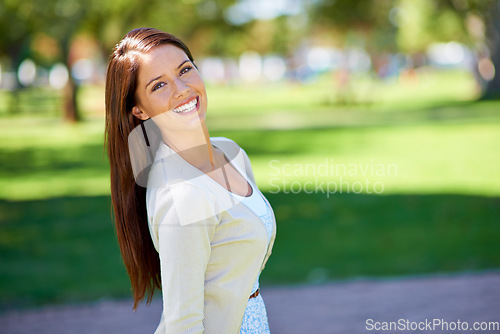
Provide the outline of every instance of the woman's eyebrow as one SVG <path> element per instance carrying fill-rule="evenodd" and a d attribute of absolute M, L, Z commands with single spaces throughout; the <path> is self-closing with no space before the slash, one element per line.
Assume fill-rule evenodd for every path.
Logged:
<path fill-rule="evenodd" d="M 148 86 L 153 82 L 161 78 L 163 75 L 161 75 L 157 77 L 152 79 L 146 84 L 145 88 L 147 89 Z"/>
<path fill-rule="evenodd" d="M 190 62 L 190 60 L 188 59 L 184 61 L 176 68 L 179 69 L 187 62 Z"/>
<path fill-rule="evenodd" d="M 153 82 L 161 78 L 164 75 L 161 75 L 152 79 L 146 84 L 145 88 L 146 88 Z M 188 59 L 184 61 L 176 68 L 179 69 L 187 62 L 190 62 L 190 60 Z"/>

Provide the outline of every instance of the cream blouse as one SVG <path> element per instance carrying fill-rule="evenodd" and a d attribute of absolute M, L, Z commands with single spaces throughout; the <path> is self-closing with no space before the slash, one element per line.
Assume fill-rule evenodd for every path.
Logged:
<path fill-rule="evenodd" d="M 274 214 L 272 214 L 272 235 L 270 241 L 265 226 L 257 215 L 244 204 L 244 197 L 232 194 L 211 178 L 184 160 L 166 145 L 161 143 L 149 174 L 147 197 L 148 222 L 152 239 L 160 258 L 163 305 L 162 317 L 155 333 L 209 333 L 238 334 L 253 285 L 270 256 L 276 233 Z M 226 138 L 211 138 L 212 144 L 220 149 L 234 168 L 250 182 L 254 191 L 258 191 L 247 154 L 233 141 Z"/>

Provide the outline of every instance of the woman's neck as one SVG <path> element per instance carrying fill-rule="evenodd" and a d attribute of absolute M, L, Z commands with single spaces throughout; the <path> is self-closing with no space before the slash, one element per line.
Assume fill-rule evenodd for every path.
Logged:
<path fill-rule="evenodd" d="M 205 172 L 211 171 L 215 169 L 214 150 L 213 146 L 211 144 L 208 129 L 203 119 L 200 126 L 189 130 L 185 130 L 166 133 L 162 133 L 163 141 L 166 144 L 182 157 L 186 161 L 197 168 Z"/>

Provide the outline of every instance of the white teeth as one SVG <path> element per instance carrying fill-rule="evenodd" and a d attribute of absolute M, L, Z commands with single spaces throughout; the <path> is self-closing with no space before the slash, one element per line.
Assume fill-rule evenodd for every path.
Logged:
<path fill-rule="evenodd" d="M 187 103 L 179 107 L 173 109 L 174 112 L 177 113 L 187 113 L 193 110 L 196 108 L 197 102 L 197 98 L 195 98 L 188 103 Z"/>

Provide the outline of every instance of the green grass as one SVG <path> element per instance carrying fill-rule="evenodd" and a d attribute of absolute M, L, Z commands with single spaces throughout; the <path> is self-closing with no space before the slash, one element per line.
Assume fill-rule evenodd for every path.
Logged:
<path fill-rule="evenodd" d="M 210 132 L 214 136 L 225 136 L 238 142 L 252 158 L 252 162 L 259 185 L 262 189 L 272 191 L 295 182 L 303 183 L 320 181 L 342 183 L 340 181 L 370 183 L 383 182 L 385 194 L 408 193 L 448 193 L 495 196 L 500 195 L 500 139 L 500 121 L 479 118 L 473 122 L 454 119 L 447 121 L 429 121 L 395 126 L 377 126 L 314 128 L 283 130 L 219 130 Z M 66 125 L 50 122 L 37 124 L 18 119 L 0 123 L 0 198 L 21 200 L 63 196 L 86 195 L 105 195 L 109 193 L 109 176 L 107 159 L 103 152 L 103 123 L 99 120 L 78 125 Z M 300 171 L 308 164 L 346 167 L 322 176 Z M 472 109 L 474 104 L 455 108 Z M 377 166 L 383 166 L 383 173 L 377 173 Z M 354 164 L 361 167 L 356 170 L 350 167 Z M 395 166 L 390 174 L 389 166 Z M 479 110 L 483 103 L 477 103 Z"/>
<path fill-rule="evenodd" d="M 273 205 L 278 222 L 278 236 L 273 254 L 263 276 L 263 282 L 275 283 L 288 282 L 311 282 L 342 278 L 407 275 L 425 273 L 464 271 L 500 267 L 499 253 L 500 227 L 498 219 L 500 211 L 500 199 L 475 196 L 451 195 L 395 195 L 381 196 L 337 194 L 328 199 L 321 195 L 298 194 L 288 195 L 280 194 L 267 195 Z"/>
<path fill-rule="evenodd" d="M 482 270 L 500 267 L 500 225 L 498 219 L 500 212 L 500 198 L 459 195 L 390 195 L 386 196 L 337 194 L 329 198 L 319 194 L 267 194 L 267 196 L 273 206 L 278 224 L 278 235 L 272 255 L 262 275 L 262 284 L 275 284 L 307 282 L 312 283 L 356 277 L 381 277 L 429 273 Z M 74 197 L 29 201 L 0 201 L 0 251 L 2 262 L 0 269 L 0 309 L 31 307 L 42 304 L 91 300 L 102 298 L 130 296 L 128 279 L 121 260 L 110 216 L 110 199 L 106 196 Z"/>
<path fill-rule="evenodd" d="M 122 264 L 110 216 L 110 200 L 108 196 L 98 197 L 70 197 L 45 200 L 14 202 L 0 201 L 0 251 L 2 262 L 0 269 L 0 309 L 33 306 L 49 302 L 53 303 L 94 299 L 98 298 L 127 296 L 129 289 L 126 272 Z"/>
<path fill-rule="evenodd" d="M 473 84 L 464 73 L 439 74 L 422 72 L 417 82 L 387 82 L 378 84 L 370 77 L 352 78 L 358 88 L 355 99 L 342 104 L 331 90 L 335 88 L 331 77 L 321 77 L 316 85 L 301 87 L 282 84 L 240 87 L 208 87 L 210 108 L 207 122 L 213 136 L 226 136 L 238 142 L 249 154 L 259 186 L 271 201 L 278 221 L 278 236 L 272 256 L 262 276 L 264 284 L 315 282 L 364 276 L 373 277 L 476 270 L 499 268 L 500 238 L 500 101 L 472 102 L 467 100 L 474 96 Z M 103 148 L 102 87 L 83 87 L 82 92 L 85 121 L 75 125 L 64 124 L 53 110 L 57 109 L 57 93 L 48 91 L 40 109 L 30 111 L 42 93 L 23 91 L 23 107 L 13 113 L 1 107 L 9 105 L 4 91 L 0 97 L 0 310 L 52 303 L 130 296 L 129 284 L 120 256 L 110 216 L 109 167 Z M 383 193 L 377 196 L 364 187 L 359 195 L 348 190 L 356 183 L 383 184 Z M 330 194 L 314 190 L 316 182 L 344 187 Z M 320 172 L 328 164 L 330 171 Z"/>
<path fill-rule="evenodd" d="M 109 165 L 104 151 L 103 136 L 103 124 L 101 120 L 75 125 L 63 124 L 58 120 L 50 119 L 42 121 L 22 118 L 0 121 L 0 138 L 3 142 L 0 146 L 0 198 L 13 199 L 36 199 L 59 196 L 90 195 L 109 194 Z"/>
<path fill-rule="evenodd" d="M 316 184 L 322 181 L 340 184 L 342 182 L 383 183 L 385 194 L 409 193 L 419 194 L 442 193 L 468 194 L 498 196 L 500 191 L 500 122 L 495 123 L 439 124 L 420 124 L 412 126 L 356 128 L 287 130 L 281 131 L 225 131 L 220 133 L 230 138 L 237 138 L 251 157 L 255 172 L 262 188 L 270 191 L 285 187 L 290 188 L 292 182 Z M 321 168 L 329 170 L 324 172 Z"/>
<path fill-rule="evenodd" d="M 471 74 L 463 71 L 445 72 L 422 70 L 414 80 L 393 79 L 382 82 L 374 77 L 366 75 L 352 75 L 348 86 L 343 88 L 338 86 L 338 81 L 334 75 L 328 74 L 323 75 L 307 85 L 296 84 L 291 86 L 283 83 L 269 84 L 264 85 L 260 84 L 248 85 L 243 87 L 227 85 L 223 87 L 211 86 L 207 87 L 210 112 L 223 116 L 246 115 L 258 116 L 283 112 L 290 114 L 330 110 L 352 110 L 360 107 L 380 112 L 422 109 L 426 107 L 442 104 L 448 104 L 452 101 L 470 101 L 478 96 L 478 88 Z"/>

